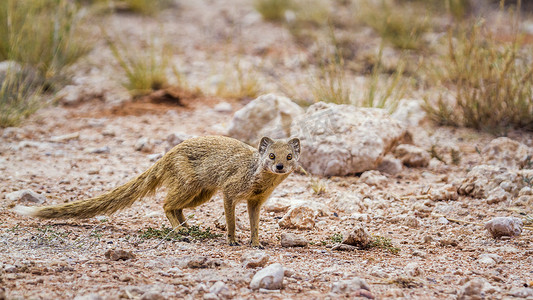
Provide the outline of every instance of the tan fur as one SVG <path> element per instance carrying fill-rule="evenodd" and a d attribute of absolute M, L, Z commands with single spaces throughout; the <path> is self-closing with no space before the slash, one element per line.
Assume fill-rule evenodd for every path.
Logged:
<path fill-rule="evenodd" d="M 164 185 L 169 190 L 164 202 L 164 211 L 173 227 L 187 224 L 182 209 L 195 207 L 208 201 L 218 189 L 223 192 L 228 239 L 229 245 L 237 245 L 235 237 L 235 207 L 238 201 L 247 200 L 251 229 L 251 245 L 260 248 L 258 233 L 260 208 L 274 190 L 297 166 L 300 153 L 300 144 L 297 137 L 288 141 L 280 140 L 272 140 L 266 137 L 262 138 L 258 150 L 232 138 L 217 136 L 207 136 L 187 140 L 173 148 L 149 169 L 125 184 L 109 192 L 93 198 L 55 206 L 33 207 L 16 207 L 15 212 L 41 218 L 88 218 L 102 214 L 111 214 L 119 210 L 130 206 L 137 200 L 149 195 L 153 195 L 158 187 Z M 279 171 L 276 166 L 283 167 Z M 289 153 L 293 159 L 288 159 Z"/>

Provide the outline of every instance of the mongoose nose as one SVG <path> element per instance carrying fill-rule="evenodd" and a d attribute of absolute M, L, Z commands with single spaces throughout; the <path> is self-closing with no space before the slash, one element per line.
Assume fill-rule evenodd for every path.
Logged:
<path fill-rule="evenodd" d="M 284 165 L 280 163 L 276 165 L 276 169 L 278 170 L 282 170 L 284 166 L 282 166 Z"/>

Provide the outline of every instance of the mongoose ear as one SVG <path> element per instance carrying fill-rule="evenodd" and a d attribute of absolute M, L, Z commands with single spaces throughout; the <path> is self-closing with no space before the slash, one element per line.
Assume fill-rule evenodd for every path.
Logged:
<path fill-rule="evenodd" d="M 293 149 L 295 154 L 298 156 L 300 155 L 300 140 L 298 138 L 294 138 L 290 140 L 289 139 L 288 143 Z"/>
<path fill-rule="evenodd" d="M 267 137 L 263 137 L 260 142 L 259 145 L 258 149 L 260 154 L 263 155 L 266 151 L 268 147 L 274 143 L 275 142 L 271 139 Z"/>

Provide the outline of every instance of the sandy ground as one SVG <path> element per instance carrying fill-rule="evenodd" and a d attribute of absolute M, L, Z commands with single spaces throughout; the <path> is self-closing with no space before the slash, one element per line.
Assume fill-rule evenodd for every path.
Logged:
<path fill-rule="evenodd" d="M 293 200 L 311 200 L 326 204 L 327 213 L 317 218 L 315 228 L 310 230 L 284 229 L 277 224 L 284 212 L 262 211 L 260 238 L 265 250 L 252 249 L 246 243 L 249 238 L 247 214 L 244 204 L 236 208 L 239 221 L 237 236 L 243 246 L 231 247 L 227 245 L 223 230 L 215 225 L 223 212 L 221 195 L 217 195 L 205 205 L 186 212 L 192 225 L 210 229 L 217 237 L 202 240 L 170 241 L 141 237 L 142 232 L 169 224 L 162 210 L 163 191 L 111 216 L 86 220 L 44 221 L 19 216 L 10 211 L 15 204 L 38 205 L 34 203 L 9 201 L 4 195 L 27 188 L 46 196 L 45 204 L 55 204 L 95 196 L 127 181 L 149 167 L 168 146 L 167 136 L 179 132 L 191 135 L 223 134 L 234 112 L 247 102 L 205 97 L 185 100 L 184 106 L 167 103 L 89 100 L 77 105 L 49 107 L 38 112 L 20 127 L 0 130 L 0 285 L 7 299 L 71 299 L 77 296 L 110 299 L 212 298 L 297 299 L 355 298 L 357 293 L 331 294 L 332 286 L 339 281 L 362 277 L 369 285 L 371 293 L 376 299 L 455 299 L 467 281 L 482 278 L 486 285 L 480 296 L 491 299 L 510 297 L 518 289 L 533 285 L 532 231 L 526 230 L 518 237 L 493 239 L 480 225 L 441 221 L 436 215 L 482 224 L 496 216 L 522 216 L 506 209 L 512 207 L 507 203 L 489 204 L 483 199 L 461 196 L 456 201 L 433 201 L 426 196 L 429 188 L 459 181 L 481 160 L 477 151 L 487 144 L 495 137 L 470 130 L 439 127 L 424 122 L 424 127 L 413 130 L 415 144 L 424 149 L 453 146 L 461 152 L 461 163 L 429 168 L 406 168 L 398 175 L 388 175 L 385 184 L 376 187 L 363 184 L 358 176 L 322 178 L 293 174 L 276 189 L 272 197 Z M 275 70 L 288 78 L 298 78 L 294 69 L 305 55 L 290 40 L 289 34 L 282 28 L 261 21 L 249 4 L 206 1 L 195 1 L 163 14 L 160 22 L 131 15 L 112 15 L 106 22 L 123 25 L 112 32 L 117 35 L 131 34 L 131 39 L 158 30 L 174 37 L 172 43 L 180 46 L 180 54 L 175 59 L 182 62 L 189 81 L 208 91 L 216 81 L 218 64 L 223 66 L 228 53 L 239 50 L 244 61 L 255 62 L 267 51 L 263 66 L 276 66 Z M 381 248 L 352 251 L 334 251 L 331 236 L 349 231 L 359 224 L 365 224 L 370 235 L 388 237 L 400 251 L 396 254 Z M 245 268 L 242 259 L 253 254 L 267 256 L 268 264 L 280 262 L 286 270 L 283 289 L 272 291 L 249 289 L 250 280 L 260 268 Z M 92 74 L 101 56 L 101 76 L 111 76 L 117 69 L 105 62 L 113 58 L 102 48 L 79 67 L 82 74 Z M 302 248 L 281 247 L 280 236 L 286 231 L 304 236 L 311 244 Z M 130 251 L 135 258 L 114 261 L 105 255 L 109 249 Z M 532 147 L 533 137 L 530 133 L 510 132 L 510 137 Z M 311 187 L 311 179 L 323 180 L 327 192 L 316 196 Z M 224 100 L 232 106 L 232 112 L 219 112 L 213 108 Z M 357 208 L 335 205 L 358 196 Z M 265 79 L 264 90 L 278 92 L 278 85 Z M 148 147 L 142 151 L 135 150 L 139 140 L 146 138 Z M 480 261 L 483 254 L 495 254 L 494 263 Z M 213 286 L 220 281 L 224 283 L 223 291 L 215 295 Z M 56 139 L 67 134 L 73 134 L 72 138 Z M 213 10 L 204 10 L 211 3 Z"/>

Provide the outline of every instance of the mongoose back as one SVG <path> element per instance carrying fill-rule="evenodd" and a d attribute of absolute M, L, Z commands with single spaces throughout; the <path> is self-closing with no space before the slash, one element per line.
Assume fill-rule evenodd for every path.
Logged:
<path fill-rule="evenodd" d="M 206 202 L 219 190 L 223 193 L 228 241 L 230 245 L 238 245 L 235 236 L 235 206 L 240 201 L 247 201 L 251 232 L 251 246 L 261 247 L 258 236 L 259 214 L 262 205 L 273 191 L 291 172 L 297 168 L 300 155 L 300 142 L 298 138 L 287 140 L 273 140 L 267 137 L 262 138 L 257 149 L 235 139 L 219 136 L 204 136 L 190 139 L 178 144 L 146 171 L 135 178 L 111 191 L 92 198 L 59 205 L 37 207 L 15 206 L 14 211 L 24 215 L 42 218 L 88 218 L 104 214 L 110 214 L 130 206 L 137 200 L 155 193 L 158 187 L 166 186 L 168 191 L 163 206 L 167 217 L 173 227 L 187 226 L 182 209 L 195 207 Z"/>

